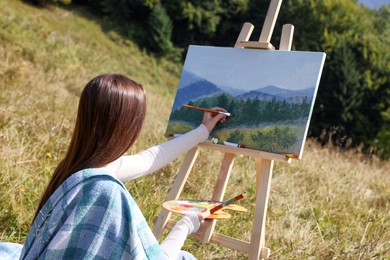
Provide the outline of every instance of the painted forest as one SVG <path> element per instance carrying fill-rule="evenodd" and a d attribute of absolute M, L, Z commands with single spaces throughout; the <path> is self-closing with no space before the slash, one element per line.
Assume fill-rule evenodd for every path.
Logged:
<path fill-rule="evenodd" d="M 210 107 L 221 106 L 234 113 L 233 121 L 229 116 L 223 125 L 217 125 L 211 134 L 213 136 L 223 140 L 244 145 L 246 148 L 257 149 L 270 152 L 285 153 L 293 153 L 298 154 L 302 140 L 296 140 L 297 132 L 298 127 L 302 135 L 306 121 L 310 110 L 311 103 L 305 98 L 299 102 L 288 102 L 285 100 L 260 100 L 257 98 L 237 99 L 227 93 L 223 93 L 194 101 L 190 101 L 188 105 L 203 107 Z M 177 133 L 183 133 L 191 129 L 195 128 L 202 119 L 203 113 L 183 107 L 179 107 L 171 115 L 166 135 Z"/>

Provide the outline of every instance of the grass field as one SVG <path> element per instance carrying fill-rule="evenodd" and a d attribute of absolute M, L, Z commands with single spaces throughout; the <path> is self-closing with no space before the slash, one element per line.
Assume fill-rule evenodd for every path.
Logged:
<path fill-rule="evenodd" d="M 28 232 L 36 205 L 53 170 L 64 154 L 72 131 L 79 93 L 87 81 L 94 76 L 106 72 L 122 73 L 143 84 L 148 92 L 149 109 L 144 130 L 140 139 L 129 153 L 134 153 L 166 140 L 164 136 L 176 86 L 182 65 L 153 58 L 133 43 L 122 38 L 106 24 L 81 10 L 64 10 L 56 8 L 42 9 L 32 7 L 16 0 L 2 0 L 0 6 L 0 241 L 23 242 Z M 390 259 L 390 162 L 382 162 L 374 158 L 368 158 L 356 151 L 341 152 L 337 147 L 322 147 L 308 139 L 302 160 L 294 160 L 291 164 L 276 163 L 274 168 L 266 226 L 266 246 L 271 249 L 271 259 Z M 231 219 L 218 221 L 216 228 L 218 232 L 245 240 L 250 238 L 255 198 L 255 163 L 253 158 L 236 157 L 225 198 L 243 193 L 245 197 L 239 204 L 249 209 L 247 213 L 234 213 Z M 182 161 L 183 156 L 156 173 L 127 183 L 126 186 L 137 202 L 152 227 L 154 218 L 159 212 Z M 183 192 L 182 198 L 210 199 L 219 170 L 222 154 L 202 149 Z M 212 244 L 201 244 L 193 239 L 188 239 L 184 248 L 200 259 L 246 259 L 244 254 Z"/>

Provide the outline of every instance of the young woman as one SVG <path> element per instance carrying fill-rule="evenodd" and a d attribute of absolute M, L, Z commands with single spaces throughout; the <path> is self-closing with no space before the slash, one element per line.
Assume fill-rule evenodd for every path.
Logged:
<path fill-rule="evenodd" d="M 159 169 L 208 138 L 210 132 L 218 122 L 224 122 L 225 118 L 223 114 L 214 115 L 206 112 L 199 127 L 184 135 L 146 150 L 138 154 L 125 156 L 125 152 L 132 146 L 139 136 L 146 112 L 146 99 L 143 87 L 125 76 L 116 74 L 105 74 L 93 78 L 86 86 L 81 94 L 75 128 L 66 156 L 55 170 L 36 212 L 33 224 L 20 255 L 20 259 L 65 259 L 193 259 L 192 255 L 181 250 L 184 241 L 190 233 L 197 231 L 202 220 L 209 215 L 208 211 L 197 214 L 188 214 L 179 221 L 164 241 L 159 245 L 136 203 L 121 182 L 144 176 Z M 213 108 L 219 111 L 227 112 L 221 108 Z"/>

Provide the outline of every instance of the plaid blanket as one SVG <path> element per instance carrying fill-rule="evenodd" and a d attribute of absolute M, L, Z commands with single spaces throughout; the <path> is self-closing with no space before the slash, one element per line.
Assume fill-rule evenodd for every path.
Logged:
<path fill-rule="evenodd" d="M 3 260 L 12 260 L 19 259 L 20 253 L 21 255 L 22 246 L 23 245 L 15 243 L 9 242 L 0 242 L 0 259 Z"/>
<path fill-rule="evenodd" d="M 24 244 L 20 259 L 118 259 L 162 259 L 166 258 L 140 210 L 127 190 L 121 182 L 103 170 L 95 169 L 87 169 L 74 174 L 65 181 L 55 192 L 46 203 L 35 220 Z"/>

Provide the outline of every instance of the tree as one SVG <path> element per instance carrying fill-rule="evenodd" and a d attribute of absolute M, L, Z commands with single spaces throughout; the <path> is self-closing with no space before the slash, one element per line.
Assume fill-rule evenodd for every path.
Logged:
<path fill-rule="evenodd" d="M 296 131 L 289 127 L 274 127 L 273 129 L 264 133 L 259 131 L 255 134 L 251 134 L 251 139 L 260 147 L 265 151 L 275 152 L 279 152 L 286 149 L 295 143 L 296 139 Z"/>
<path fill-rule="evenodd" d="M 381 152 L 383 158 L 390 157 L 390 152 L 385 147 L 389 142 L 387 136 L 389 129 L 389 120 L 387 116 L 390 108 L 390 79 L 390 6 L 384 6 L 378 11 L 365 8 L 354 0 L 331 1 L 297 0 L 285 0 L 280 11 L 271 43 L 277 46 L 280 39 L 282 24 L 292 23 L 295 27 L 292 50 L 325 52 L 327 57 L 308 134 L 324 143 L 330 142 L 346 147 L 364 146 L 366 152 L 374 151 Z M 187 48 L 189 44 L 220 46 L 233 46 L 244 22 L 250 22 L 256 26 L 252 36 L 259 35 L 271 0 L 213 0 L 207 1 L 193 0 L 33 0 L 24 0 L 35 4 L 44 3 L 55 4 L 62 3 L 85 4 L 96 14 L 106 17 L 109 22 L 113 21 L 120 32 L 149 50 L 159 54 L 170 53 L 168 57 L 176 57 L 176 62 L 182 62 L 181 50 Z M 285 109 L 284 104 L 273 103 L 261 110 L 263 120 L 270 120 L 266 111 L 274 113 L 276 109 Z M 241 116 L 234 123 L 246 116 L 242 111 L 234 111 Z M 298 107 L 293 104 L 292 109 L 299 111 L 306 106 Z M 248 112 L 249 106 L 244 109 Z"/>
<path fill-rule="evenodd" d="M 165 9 L 161 4 L 158 4 L 153 7 L 152 11 L 149 16 L 148 23 L 148 27 L 150 34 L 150 48 L 160 54 L 167 54 L 174 49 L 171 40 L 173 26 L 172 22 Z"/>
<path fill-rule="evenodd" d="M 194 0 L 185 1 L 181 0 L 161 0 L 162 4 L 166 7 L 168 13 L 173 20 L 174 26 L 173 37 L 173 41 L 178 47 L 187 48 L 189 44 L 207 44 L 212 45 L 218 42 L 225 41 L 228 37 L 228 46 L 233 44 L 242 24 L 241 16 L 245 14 L 248 10 L 249 0 L 210 0 L 208 1 Z M 231 38 L 232 34 L 230 32 L 233 26 L 235 29 L 235 34 L 233 38 Z"/>
<path fill-rule="evenodd" d="M 279 19 L 277 28 L 281 28 L 281 24 L 289 22 L 296 26 L 293 48 L 311 51 L 325 51 L 327 56 L 308 135 L 318 139 L 324 144 L 330 141 L 344 147 L 354 147 L 363 145 L 366 151 L 370 151 L 373 145 L 386 142 L 384 140 L 378 141 L 385 135 L 379 135 L 385 122 L 384 113 L 389 107 L 389 74 L 390 68 L 389 55 L 390 51 L 389 32 L 390 22 L 388 8 L 384 8 L 379 11 L 365 9 L 352 0 L 336 1 L 322 1 L 291 0 L 284 2 Z"/>
<path fill-rule="evenodd" d="M 244 135 L 238 130 L 236 130 L 232 132 L 229 136 L 227 140 L 227 141 L 235 143 L 239 143 L 244 139 Z"/>
<path fill-rule="evenodd" d="M 332 59 L 328 60 L 326 65 L 329 69 L 323 75 L 325 82 L 332 82 L 332 84 L 322 84 L 320 88 L 315 111 L 316 115 L 312 121 L 312 134 L 323 139 L 322 141 L 325 142 L 331 138 L 333 142 L 342 146 L 346 145 L 345 139 L 350 139 L 354 145 L 359 142 L 360 134 L 356 128 L 359 123 L 358 119 L 360 115 L 360 111 L 363 101 L 365 89 L 362 83 L 362 78 L 357 68 L 355 58 L 350 48 L 344 44 L 332 54 Z M 325 130 L 325 136 L 320 135 Z M 363 127 L 362 131 L 366 131 Z"/>

